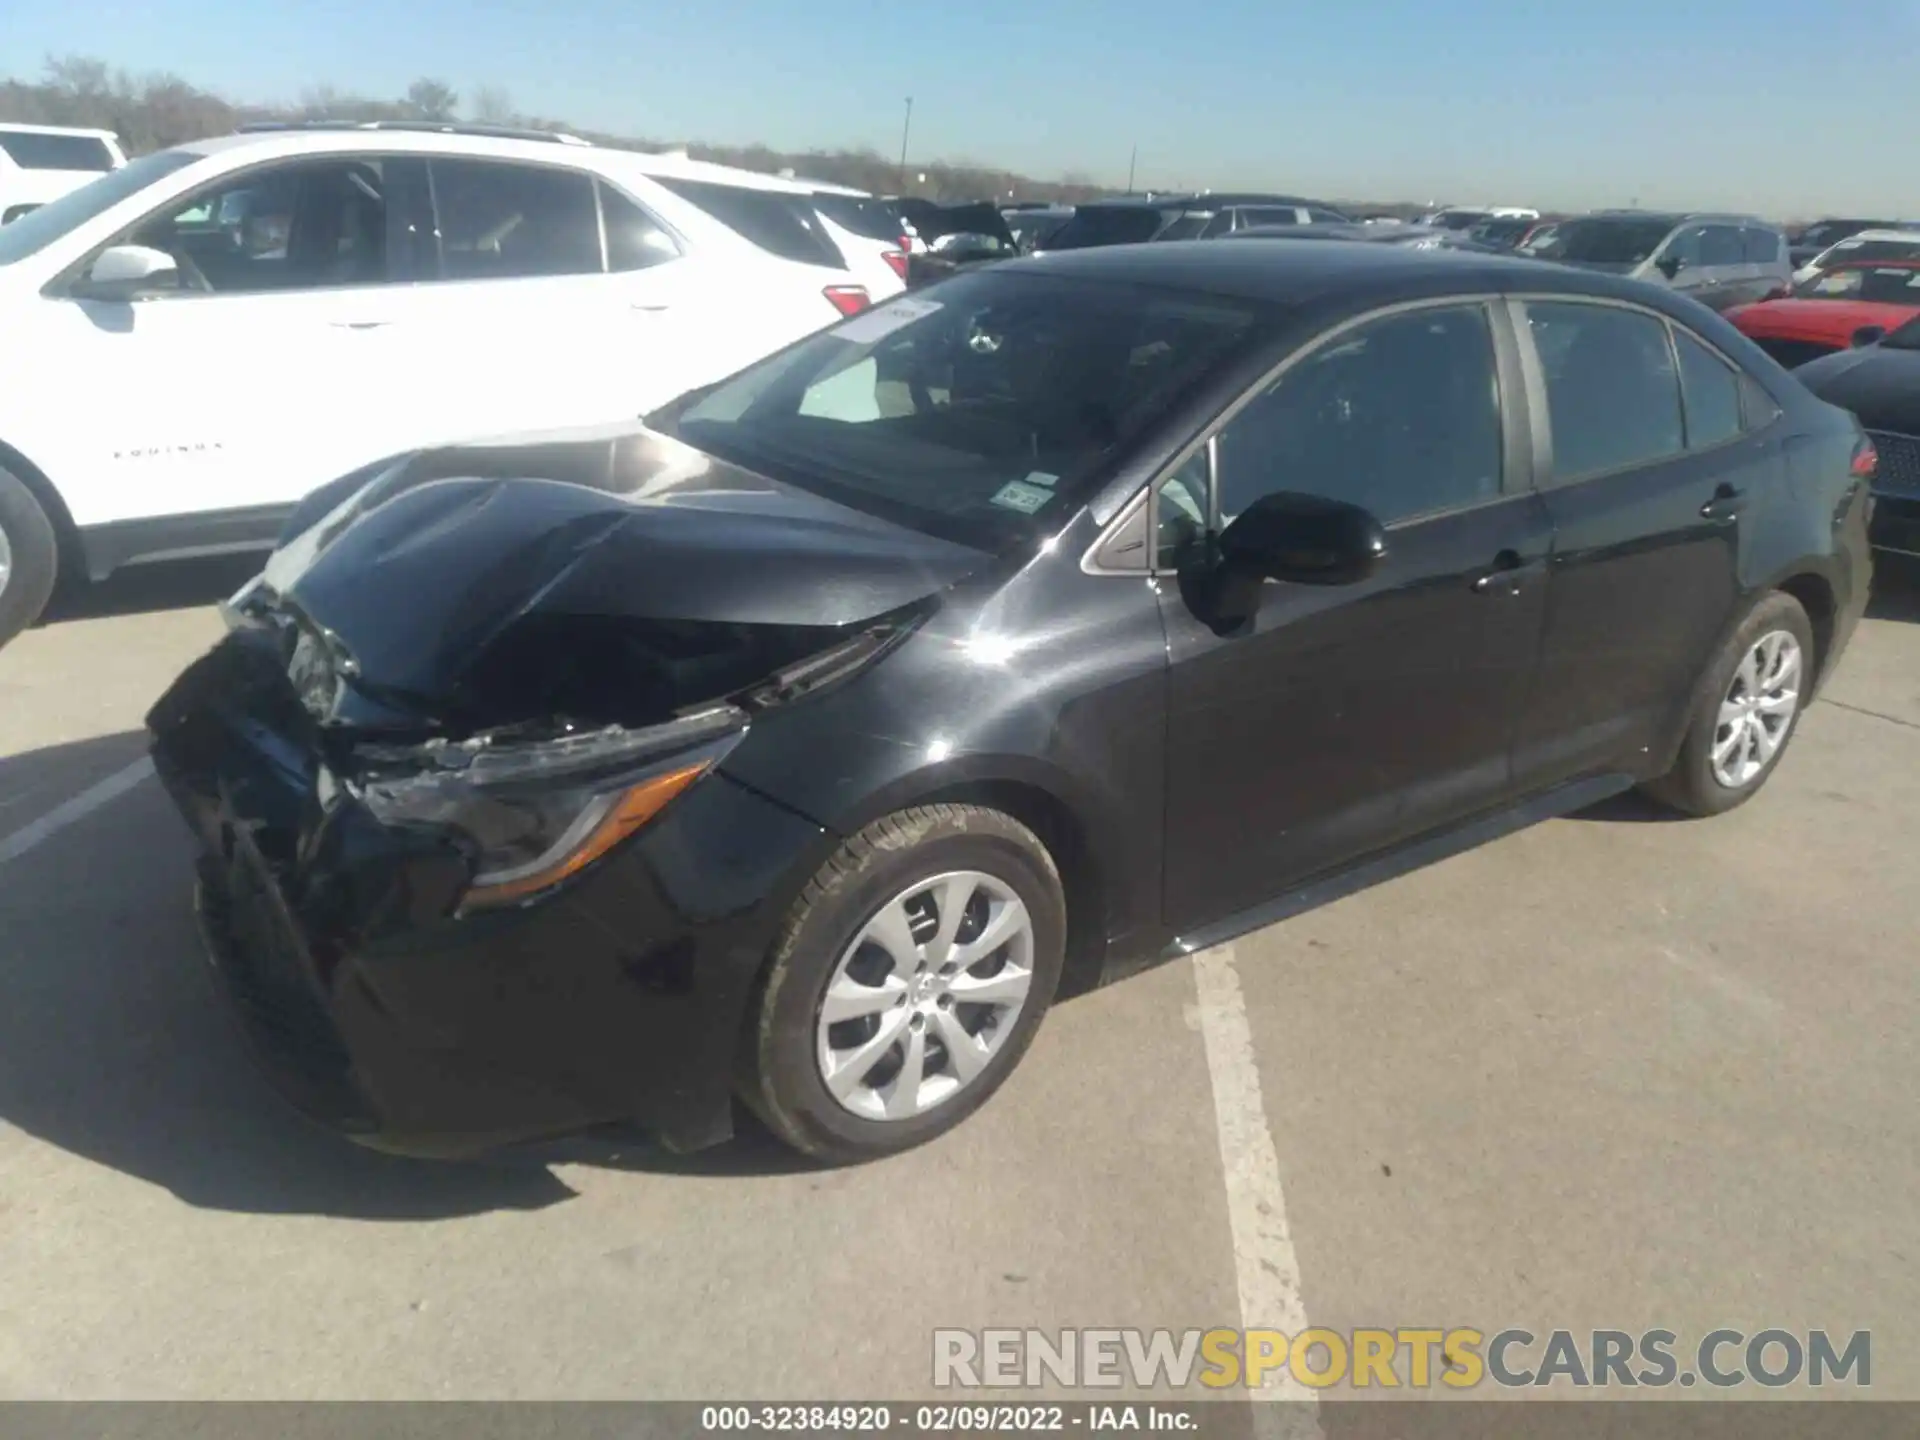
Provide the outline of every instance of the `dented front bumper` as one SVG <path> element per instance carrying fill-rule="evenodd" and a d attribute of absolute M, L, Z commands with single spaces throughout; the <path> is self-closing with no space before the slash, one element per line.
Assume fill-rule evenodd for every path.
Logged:
<path fill-rule="evenodd" d="M 731 1133 L 731 1079 L 743 1011 L 791 890 L 825 850 L 821 829 L 716 771 L 695 784 L 644 830 L 547 896 L 513 908 L 456 914 L 472 865 L 453 838 L 424 827 L 383 827 L 329 768 L 319 736 L 269 639 L 242 626 L 182 676 L 149 715 L 155 766 L 200 843 L 199 909 L 213 964 L 269 1077 L 303 1111 L 370 1146 L 419 1155 L 454 1157 L 607 1124 L 637 1124 L 681 1149 L 716 1142 Z"/>

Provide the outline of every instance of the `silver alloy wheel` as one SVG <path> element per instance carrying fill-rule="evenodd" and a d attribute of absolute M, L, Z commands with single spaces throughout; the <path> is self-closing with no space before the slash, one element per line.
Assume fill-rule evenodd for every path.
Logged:
<path fill-rule="evenodd" d="M 0 526 L 0 597 L 4 596 L 10 579 L 12 567 L 12 555 L 10 543 L 4 526 Z"/>
<path fill-rule="evenodd" d="M 1768 631 L 1754 643 L 1736 669 L 1720 708 L 1709 761 L 1714 780 L 1728 789 L 1741 789 L 1755 781 L 1775 759 L 1797 712 L 1802 672 L 1802 650 L 1796 638 L 1785 630 Z"/>
<path fill-rule="evenodd" d="M 961 871 L 918 880 L 878 909 L 843 953 L 826 988 L 817 1017 L 817 1064 L 826 1088 L 845 1109 L 868 1120 L 897 1121 L 920 1115 L 952 1099 L 978 1078 L 1012 1032 L 1032 985 L 1034 957 L 1034 926 L 1023 900 L 1003 881 L 978 871 Z"/>

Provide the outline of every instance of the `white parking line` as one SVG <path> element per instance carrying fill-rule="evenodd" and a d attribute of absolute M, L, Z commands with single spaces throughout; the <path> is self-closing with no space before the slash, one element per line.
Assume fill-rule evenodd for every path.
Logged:
<path fill-rule="evenodd" d="M 1226 1192 L 1243 1329 L 1271 1328 L 1295 1337 L 1308 1327 L 1298 1262 L 1288 1224 L 1276 1150 L 1266 1116 L 1251 1033 L 1232 948 L 1230 943 L 1193 956 L 1201 1031 L 1209 1071 Z M 1268 1376 L 1255 1398 L 1299 1403 L 1256 1406 L 1256 1432 L 1266 1436 L 1318 1437 L 1316 1393 L 1284 1371 Z"/>
<path fill-rule="evenodd" d="M 24 827 L 0 839 L 0 864 L 5 864 L 24 855 L 69 826 L 134 788 L 154 772 L 151 760 L 144 757 L 95 784 Z"/>

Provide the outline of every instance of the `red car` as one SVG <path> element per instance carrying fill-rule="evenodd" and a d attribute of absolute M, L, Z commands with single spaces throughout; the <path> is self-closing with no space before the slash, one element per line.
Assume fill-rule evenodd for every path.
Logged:
<path fill-rule="evenodd" d="M 1732 308 L 1725 313 L 1728 320 L 1788 368 L 1871 341 L 1920 314 L 1920 258 L 1873 261 L 1844 261 L 1797 284 L 1786 298 Z"/>

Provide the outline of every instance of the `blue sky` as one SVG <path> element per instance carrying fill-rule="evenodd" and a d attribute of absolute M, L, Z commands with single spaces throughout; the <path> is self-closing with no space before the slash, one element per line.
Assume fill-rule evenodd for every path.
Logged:
<path fill-rule="evenodd" d="M 1216 0 L 1188 5 L 1157 0 L 708 0 L 695 6 L 585 0 L 341 0 L 307 8 L 245 0 L 144 0 L 61 6 L 34 0 L 0 0 L 0 74 L 35 75 L 48 53 L 87 53 L 134 71 L 169 70 L 240 99 L 291 99 L 318 81 L 361 93 L 396 94 L 421 73 L 443 78 L 467 96 L 481 83 L 505 86 L 519 108 L 614 132 L 801 148 L 864 145 L 897 153 L 904 97 L 914 96 L 912 155 L 985 160 L 1044 177 L 1075 171 L 1120 184 L 1136 142 L 1141 185 L 1278 187 L 1340 197 L 1574 206 L 1679 204 L 1748 207 L 1785 217 L 1849 211 L 1920 217 L 1920 0 L 1851 0 L 1832 8 L 1791 0 Z"/>

